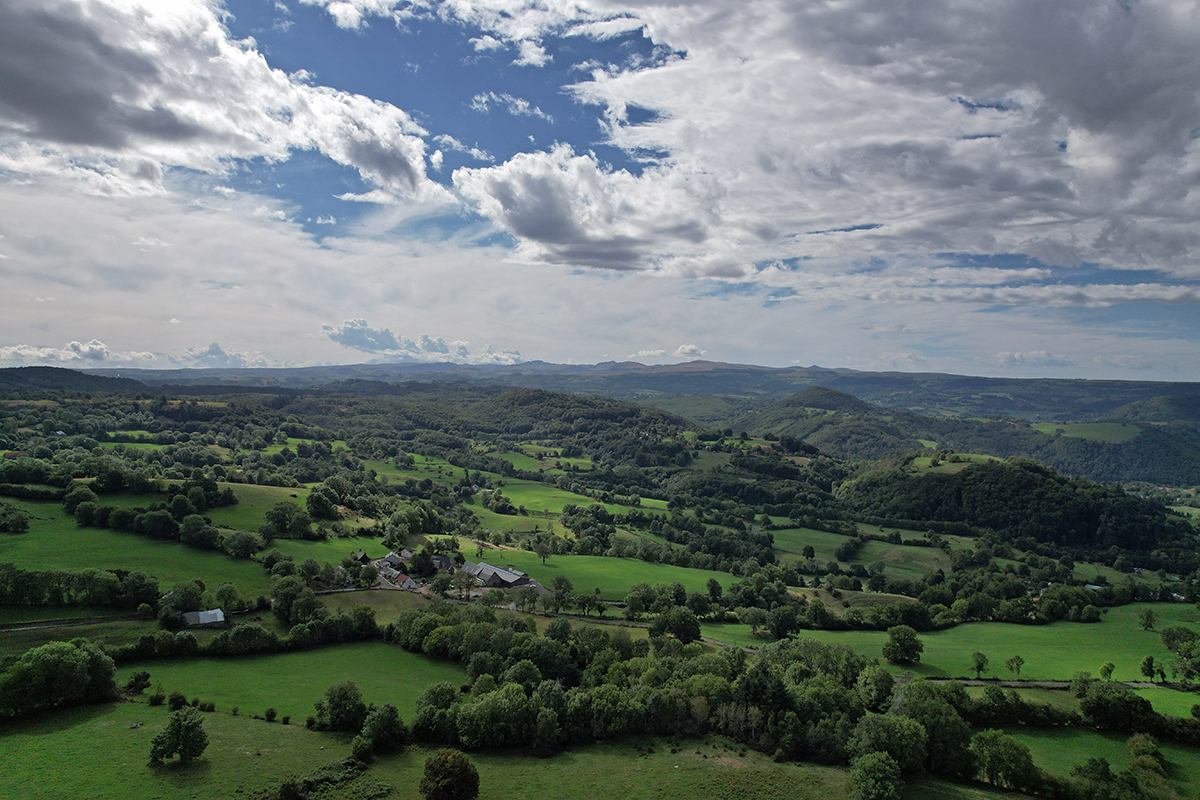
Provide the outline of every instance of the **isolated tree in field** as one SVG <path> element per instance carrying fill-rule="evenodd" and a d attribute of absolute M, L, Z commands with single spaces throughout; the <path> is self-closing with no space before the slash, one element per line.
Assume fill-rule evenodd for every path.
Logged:
<path fill-rule="evenodd" d="M 815 558 L 815 548 L 811 545 L 805 545 L 802 550 L 802 554 L 805 559 L 810 561 Z"/>
<path fill-rule="evenodd" d="M 436 752 L 425 761 L 424 772 L 419 788 L 426 800 L 475 800 L 479 793 L 479 775 L 473 763 L 460 751 L 451 749 L 443 749 Z"/>
<path fill-rule="evenodd" d="M 208 745 L 208 736 L 203 730 L 200 712 L 195 708 L 186 706 L 172 713 L 166 728 L 153 738 L 149 756 L 152 764 L 158 764 L 177 754 L 181 763 L 187 763 L 200 756 Z"/>
<path fill-rule="evenodd" d="M 1143 676 L 1152 681 L 1153 681 L 1156 669 L 1156 665 L 1153 656 L 1148 656 L 1141 662 L 1140 671 Z"/>
<path fill-rule="evenodd" d="M 570 602 L 573 585 L 571 581 L 566 577 L 562 575 L 556 575 L 552 580 L 552 587 L 554 594 L 553 602 L 555 611 L 561 611 Z"/>
<path fill-rule="evenodd" d="M 1140 614 L 1140 621 L 1141 627 L 1145 630 L 1154 630 L 1157 619 L 1155 612 L 1151 608 L 1147 608 Z"/>
<path fill-rule="evenodd" d="M 915 629 L 907 625 L 893 626 L 887 630 L 889 640 L 884 645 L 882 651 L 884 658 L 893 663 L 905 664 L 919 662 L 923 651 L 923 644 L 917 636 Z"/>
<path fill-rule="evenodd" d="M 545 565 L 547 559 L 551 553 L 549 546 L 543 540 L 538 540 L 534 546 L 534 552 L 541 560 L 543 565 Z"/>
<path fill-rule="evenodd" d="M 1103 664 L 1100 668 L 1099 673 L 1101 678 L 1106 681 L 1111 681 L 1115 667 L 1114 663 L 1110 661 Z"/>
<path fill-rule="evenodd" d="M 325 701 L 319 701 L 315 704 L 317 727 L 323 730 L 348 731 L 360 730 L 367 715 L 367 709 L 359 689 L 352 681 L 344 681 L 327 688 Z"/>
<path fill-rule="evenodd" d="M 1015 655 L 1005 662 L 1006 668 L 1015 675 L 1015 677 L 1019 679 L 1021 669 L 1026 661 L 1019 655 Z"/>
<path fill-rule="evenodd" d="M 986 655 L 979 650 L 971 654 L 972 664 L 972 669 L 976 674 L 976 679 L 981 679 L 982 673 L 988 671 L 988 659 Z"/>

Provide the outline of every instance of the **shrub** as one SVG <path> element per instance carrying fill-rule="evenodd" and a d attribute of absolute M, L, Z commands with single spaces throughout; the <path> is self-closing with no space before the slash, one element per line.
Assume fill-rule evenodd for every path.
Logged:
<path fill-rule="evenodd" d="M 181 691 L 174 691 L 167 697 L 167 704 L 170 711 L 177 711 L 188 705 L 186 696 Z"/>
<path fill-rule="evenodd" d="M 264 713 L 264 719 L 268 722 L 272 722 L 276 719 L 277 713 L 277 709 L 273 708 L 267 708 Z"/>

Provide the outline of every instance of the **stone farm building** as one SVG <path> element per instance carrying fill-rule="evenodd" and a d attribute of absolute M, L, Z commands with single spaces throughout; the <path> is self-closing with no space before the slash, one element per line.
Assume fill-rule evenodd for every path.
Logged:
<path fill-rule="evenodd" d="M 474 576 L 480 585 L 490 587 L 503 589 L 520 587 L 532 584 L 531 580 L 525 573 L 511 569 L 506 569 L 483 563 L 478 564 L 466 561 L 460 569 Z"/>

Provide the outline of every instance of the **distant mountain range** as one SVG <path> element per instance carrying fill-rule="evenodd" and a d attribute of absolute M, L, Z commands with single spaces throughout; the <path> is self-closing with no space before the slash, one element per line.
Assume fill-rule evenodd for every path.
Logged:
<path fill-rule="evenodd" d="M 153 386 L 235 386 L 310 389 L 350 379 L 386 381 L 460 381 L 473 384 L 517 386 L 580 394 L 596 394 L 648 404 L 714 425 L 760 409 L 775 401 L 811 386 L 832 389 L 874 405 L 923 413 L 962 416 L 1011 416 L 1033 419 L 1084 421 L 1104 418 L 1123 406 L 1162 397 L 1200 398 L 1200 383 L 1056 379 L 989 378 L 931 373 L 871 372 L 815 367 L 774 368 L 700 361 L 657 366 L 628 362 L 608 362 L 592 365 L 565 365 L 534 361 L 516 365 L 374 364 L 264 369 L 158 370 L 134 369 L 87 369 L 89 374 L 131 379 Z"/>
<path fill-rule="evenodd" d="M 690 419 L 701 427 L 792 436 L 839 457 L 857 460 L 891 458 L 927 448 L 1035 458 L 1063 472 L 1100 481 L 1142 481 L 1171 486 L 1200 485 L 1200 383 L 991 378 L 925 373 L 876 373 L 814 367 L 773 368 L 699 361 L 665 366 L 611 362 L 593 365 L 564 365 L 534 362 L 510 366 L 474 366 L 450 364 L 373 364 L 273 369 L 163 370 L 95 369 L 85 373 L 41 367 L 0 370 L 0 392 L 26 388 L 78 391 L 143 391 L 187 394 L 292 393 L 315 390 L 367 394 L 392 394 L 404 388 L 377 385 L 447 382 L 477 386 L 530 388 L 581 395 L 599 395 L 653 407 Z"/>

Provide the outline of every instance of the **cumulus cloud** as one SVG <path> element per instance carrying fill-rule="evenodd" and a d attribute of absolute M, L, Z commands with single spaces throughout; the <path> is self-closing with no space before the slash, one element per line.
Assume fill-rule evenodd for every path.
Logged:
<path fill-rule="evenodd" d="M 646 269 L 654 266 L 655 255 L 668 241 L 672 247 L 707 259 L 701 248 L 707 237 L 706 223 L 713 210 L 708 201 L 714 200 L 703 181 L 679 181 L 672 174 L 647 172 L 638 178 L 628 172 L 607 170 L 593 155 L 576 155 L 568 145 L 558 145 L 548 152 L 519 154 L 505 164 L 487 168 L 455 170 L 453 177 L 454 185 L 464 197 L 475 202 L 482 212 L 519 238 L 518 254 L 531 259 L 619 270 Z"/>
<path fill-rule="evenodd" d="M 155 354 L 142 351 L 113 351 L 102 341 L 93 339 L 85 343 L 71 341 L 61 348 L 24 344 L 0 347 L 0 363 L 7 367 L 22 366 L 65 366 L 75 368 L 105 365 L 140 365 L 157 360 Z"/>
<path fill-rule="evenodd" d="M 448 343 L 442 338 L 423 334 L 415 341 L 385 328 L 373 328 L 363 319 L 347 319 L 339 326 L 321 325 L 321 332 L 328 339 L 342 346 L 377 356 L 372 362 L 388 363 L 395 362 L 445 362 L 479 364 L 513 364 L 525 361 L 516 350 L 495 350 L 490 344 L 473 353 L 467 341 L 455 341 Z"/>
<path fill-rule="evenodd" d="M 1008 366 L 1042 366 L 1067 367 L 1076 365 L 1075 360 L 1067 356 L 1058 355 L 1042 350 L 1025 352 L 1005 352 L 997 353 L 997 357 L 1001 364 Z"/>
<path fill-rule="evenodd" d="M 658 349 L 642 349 L 626 357 L 629 360 L 638 359 L 660 357 L 664 356 L 667 353 L 665 349 L 660 348 Z"/>
<path fill-rule="evenodd" d="M 270 367 L 279 365 L 259 353 L 248 353 L 224 350 L 217 342 L 212 342 L 205 348 L 187 348 L 179 359 L 172 359 L 183 366 L 214 369 L 235 368 Z"/>
<path fill-rule="evenodd" d="M 694 344 L 682 344 L 672 352 L 672 356 L 676 358 L 692 359 L 699 358 L 705 355 L 707 351 L 700 348 Z"/>
<path fill-rule="evenodd" d="M 252 41 L 235 41 L 223 25 L 218 7 L 202 0 L 143 5 L 109 0 L 14 0 L 0 5 L 0 167 L 14 172 L 69 177 L 90 192 L 117 195 L 162 193 L 163 167 L 180 167 L 217 174 L 227 171 L 231 158 L 285 159 L 294 150 L 317 150 L 339 164 L 356 169 L 365 180 L 392 195 L 445 203 L 451 199 L 424 175 L 425 130 L 400 108 L 361 96 L 311 84 L 307 73 L 289 75 L 270 67 Z"/>

